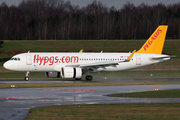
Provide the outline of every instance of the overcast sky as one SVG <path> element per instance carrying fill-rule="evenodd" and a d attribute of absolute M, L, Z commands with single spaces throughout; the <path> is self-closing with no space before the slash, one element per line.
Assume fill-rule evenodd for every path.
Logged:
<path fill-rule="evenodd" d="M 122 6 L 128 2 L 130 2 L 134 4 L 136 6 L 141 5 L 139 4 L 144 3 L 150 5 L 154 5 L 160 3 L 160 2 L 166 5 L 177 3 L 179 3 L 180 1 L 180 0 L 98 0 L 96 1 L 100 1 L 108 7 L 110 7 L 114 6 L 118 9 L 122 7 Z M 70 2 L 74 5 L 79 5 L 81 7 L 85 6 L 91 3 L 93 3 L 91 2 L 95 0 L 69 0 L 67 1 L 72 1 Z M 4 2 L 8 4 L 9 5 L 17 5 L 23 0 L 0 0 L 0 4 Z M 64 0 L 66 1 L 68 0 Z"/>

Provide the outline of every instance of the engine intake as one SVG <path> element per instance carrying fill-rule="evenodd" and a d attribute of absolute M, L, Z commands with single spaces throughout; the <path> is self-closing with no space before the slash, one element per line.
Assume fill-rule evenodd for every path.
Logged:
<path fill-rule="evenodd" d="M 82 77 L 82 69 L 80 68 L 67 67 L 63 67 L 61 70 L 61 74 L 62 78 L 77 78 L 77 79 Z"/>

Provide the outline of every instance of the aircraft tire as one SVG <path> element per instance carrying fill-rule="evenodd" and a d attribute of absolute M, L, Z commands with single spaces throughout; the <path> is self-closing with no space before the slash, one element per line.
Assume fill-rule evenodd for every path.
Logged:
<path fill-rule="evenodd" d="M 25 77 L 24 79 L 25 81 L 29 81 L 29 77 Z"/>
<path fill-rule="evenodd" d="M 93 77 L 91 75 L 87 75 L 86 78 L 87 81 L 92 81 Z"/>

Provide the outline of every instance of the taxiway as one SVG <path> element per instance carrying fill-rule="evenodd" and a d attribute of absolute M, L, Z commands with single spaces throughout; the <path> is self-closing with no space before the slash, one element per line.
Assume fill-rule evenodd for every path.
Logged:
<path fill-rule="evenodd" d="M 179 84 L 175 84 L 173 85 L 132 85 L 110 86 L 93 86 L 71 87 L 57 87 L 35 88 L 23 88 L 1 89 L 0 92 L 0 120 L 18 120 L 23 119 L 27 116 L 28 112 L 28 108 L 29 109 L 33 107 L 44 106 L 55 105 L 59 105 L 82 104 L 80 105 L 87 104 L 102 104 L 107 103 L 105 104 L 112 103 L 151 103 L 151 102 L 155 103 L 159 103 L 180 102 L 180 98 L 126 98 L 108 97 L 107 94 L 122 93 L 138 92 L 143 91 L 152 91 L 156 89 L 157 87 L 159 90 L 176 89 L 180 89 L 180 85 Z"/>

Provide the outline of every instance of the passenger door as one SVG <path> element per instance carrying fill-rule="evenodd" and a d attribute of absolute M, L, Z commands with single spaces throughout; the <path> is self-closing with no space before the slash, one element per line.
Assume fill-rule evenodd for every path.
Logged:
<path fill-rule="evenodd" d="M 136 55 L 136 65 L 141 65 L 141 56 L 140 55 Z"/>
<path fill-rule="evenodd" d="M 26 55 L 26 65 L 32 65 L 32 62 L 31 55 Z"/>

